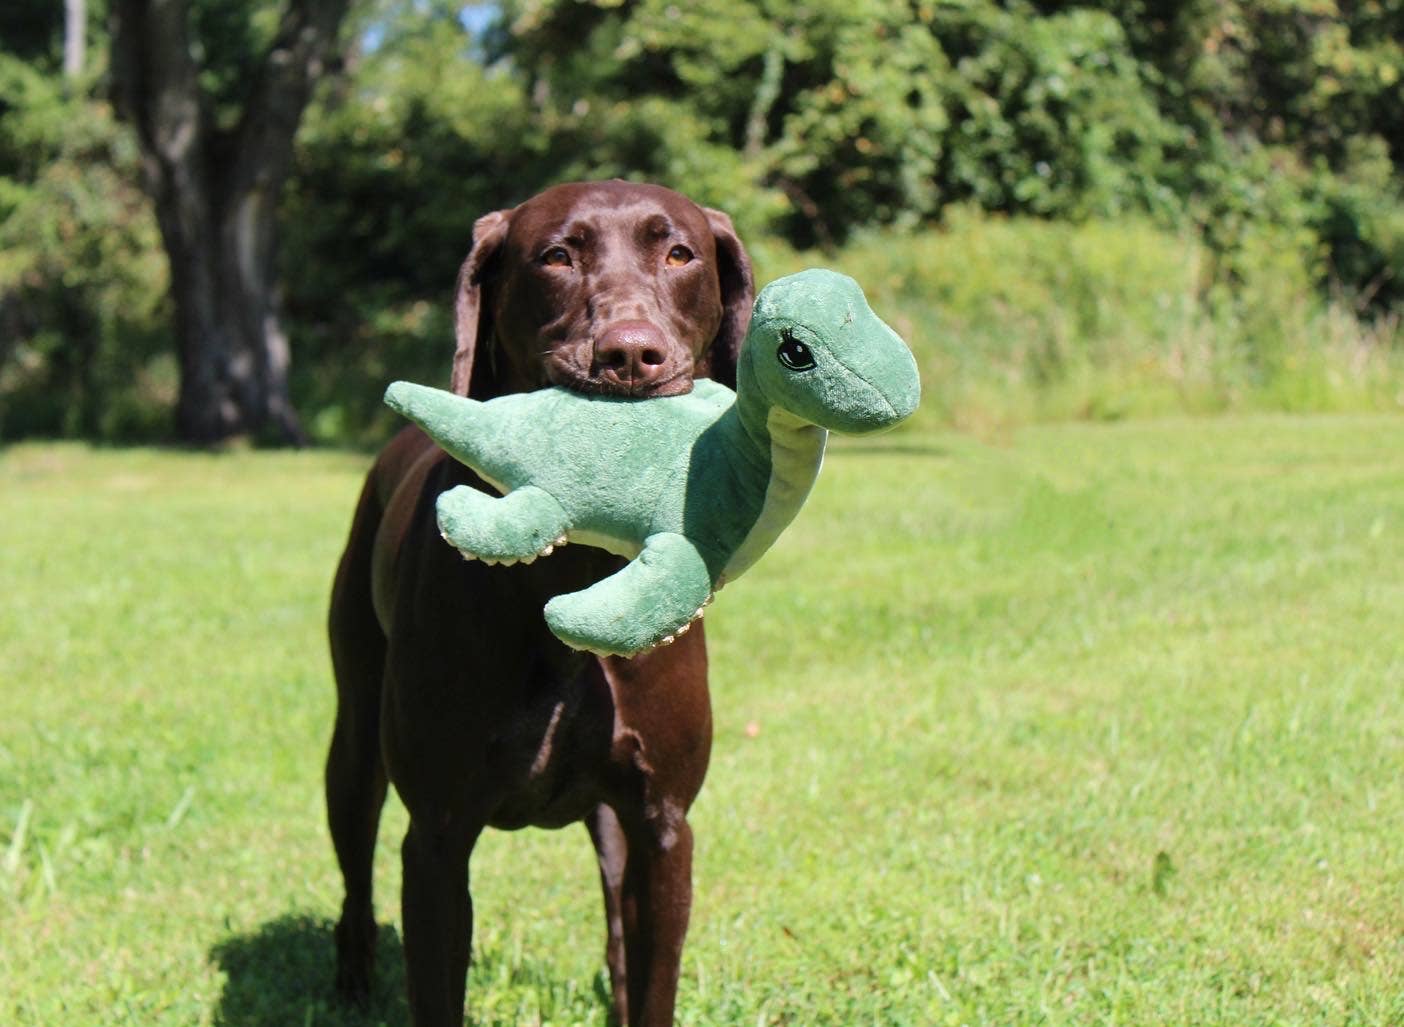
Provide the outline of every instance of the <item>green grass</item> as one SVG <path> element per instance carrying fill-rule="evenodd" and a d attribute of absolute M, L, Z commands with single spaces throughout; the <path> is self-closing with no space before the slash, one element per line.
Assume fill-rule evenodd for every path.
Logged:
<path fill-rule="evenodd" d="M 709 611 L 717 735 L 712 771 L 697 808 L 697 897 L 678 1009 L 682 1025 L 1149 1024 L 1401 1024 L 1404 1015 L 1404 419 L 1371 415 L 1316 418 L 1277 416 L 1031 427 L 992 443 L 924 428 L 834 448 L 811 504 L 773 553 Z M 326 593 L 365 458 L 326 453 L 201 455 L 34 445 L 0 451 L 0 1022 L 8 1024 L 404 1024 L 397 922 L 399 808 L 389 810 L 378 864 L 383 984 L 370 1017 L 343 1016 L 330 1000 L 331 936 L 340 891 L 321 815 L 320 776 L 333 694 L 322 632 Z M 588 839 L 580 830 L 489 835 L 474 858 L 478 926 L 469 1007 L 476 1024 L 603 1024 L 602 925 Z"/>

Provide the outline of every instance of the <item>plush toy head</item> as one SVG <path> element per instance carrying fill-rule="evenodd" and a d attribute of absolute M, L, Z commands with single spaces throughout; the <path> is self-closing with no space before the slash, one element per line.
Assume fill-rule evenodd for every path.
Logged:
<path fill-rule="evenodd" d="M 921 392 L 914 361 L 904 341 L 872 312 L 859 285 L 850 277 L 825 269 L 812 269 L 775 280 L 758 295 L 742 358 L 747 368 L 738 370 L 738 380 L 750 376 L 768 406 L 786 411 L 811 424 L 845 434 L 866 434 L 887 429 L 914 412 Z"/>
<path fill-rule="evenodd" d="M 556 388 L 480 402 L 399 381 L 390 387 L 385 400 L 505 495 L 498 499 L 463 485 L 439 496 L 437 511 L 440 531 L 463 555 L 493 563 L 529 562 L 569 540 L 599 546 L 632 559 L 622 570 L 580 592 L 553 598 L 545 608 L 547 623 L 559 638 L 577 648 L 605 655 L 630 655 L 673 640 L 699 616 L 716 588 L 741 574 L 765 552 L 798 511 L 816 478 L 829 429 L 858 434 L 889 428 L 915 410 L 920 392 L 915 362 L 905 345 L 869 308 L 855 281 L 829 271 L 812 270 L 780 279 L 761 292 L 738 366 L 738 393 L 702 378 L 688 395 L 639 400 L 583 395 Z"/>

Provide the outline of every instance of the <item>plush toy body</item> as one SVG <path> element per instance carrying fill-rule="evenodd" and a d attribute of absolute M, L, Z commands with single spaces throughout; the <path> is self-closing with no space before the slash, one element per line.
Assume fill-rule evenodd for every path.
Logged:
<path fill-rule="evenodd" d="M 505 494 L 499 498 L 462 485 L 438 497 L 438 524 L 446 539 L 466 556 L 500 564 L 533 560 L 567 541 L 596 545 L 632 560 L 624 569 L 584 590 L 552 599 L 544 610 L 550 629 L 567 644 L 603 655 L 631 655 L 671 640 L 700 616 L 713 591 L 751 566 L 797 514 L 817 476 L 829 430 L 857 434 L 889 428 L 915 410 L 920 392 L 915 362 L 902 340 L 872 312 L 855 281 L 832 272 L 812 270 L 775 281 L 760 293 L 738 367 L 738 391 L 702 378 L 687 395 L 642 400 L 584 395 L 556 388 L 480 402 L 400 381 L 389 387 L 385 401 L 421 426 L 443 448 Z"/>

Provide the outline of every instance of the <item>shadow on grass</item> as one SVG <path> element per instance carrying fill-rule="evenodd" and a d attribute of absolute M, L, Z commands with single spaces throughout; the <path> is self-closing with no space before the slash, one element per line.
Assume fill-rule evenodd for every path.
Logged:
<path fill-rule="evenodd" d="M 219 1027 L 410 1027 L 406 997 L 402 944 L 396 929 L 381 924 L 378 934 L 375 977 L 369 1006 L 361 1010 L 339 1003 L 334 993 L 334 943 L 332 921 L 305 915 L 290 915 L 268 922 L 251 933 L 234 935 L 214 945 L 210 956 L 227 977 L 213 1021 Z M 518 1027 L 523 1007 L 567 1010 L 591 1023 L 606 1023 L 610 1002 L 607 979 L 601 971 L 587 986 L 557 979 L 554 967 L 532 960 L 512 959 L 493 949 L 476 954 L 469 979 L 468 1023 L 481 1027 Z M 489 1009 L 474 1008 L 474 987 L 494 990 L 499 998 Z"/>
<path fill-rule="evenodd" d="M 410 1020 L 405 995 L 402 943 L 395 929 L 382 925 L 378 934 L 376 972 L 370 1003 L 365 1009 L 351 1008 L 337 1001 L 334 991 L 334 946 L 332 921 L 314 917 L 290 915 L 265 923 L 252 933 L 230 936 L 213 947 L 211 957 L 227 976 L 213 1022 L 221 1027 L 399 1027 L 409 1027 Z"/>

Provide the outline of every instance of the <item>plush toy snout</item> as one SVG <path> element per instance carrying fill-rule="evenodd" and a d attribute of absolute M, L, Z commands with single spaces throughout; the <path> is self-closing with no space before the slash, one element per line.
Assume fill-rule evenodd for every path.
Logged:
<path fill-rule="evenodd" d="M 914 412 L 920 400 L 920 381 L 914 356 L 899 336 L 871 310 L 858 283 L 843 274 L 821 269 L 811 269 L 774 282 L 761 292 L 743 358 L 749 361 L 757 381 L 773 404 L 819 427 L 845 434 L 869 434 L 891 428 Z"/>

